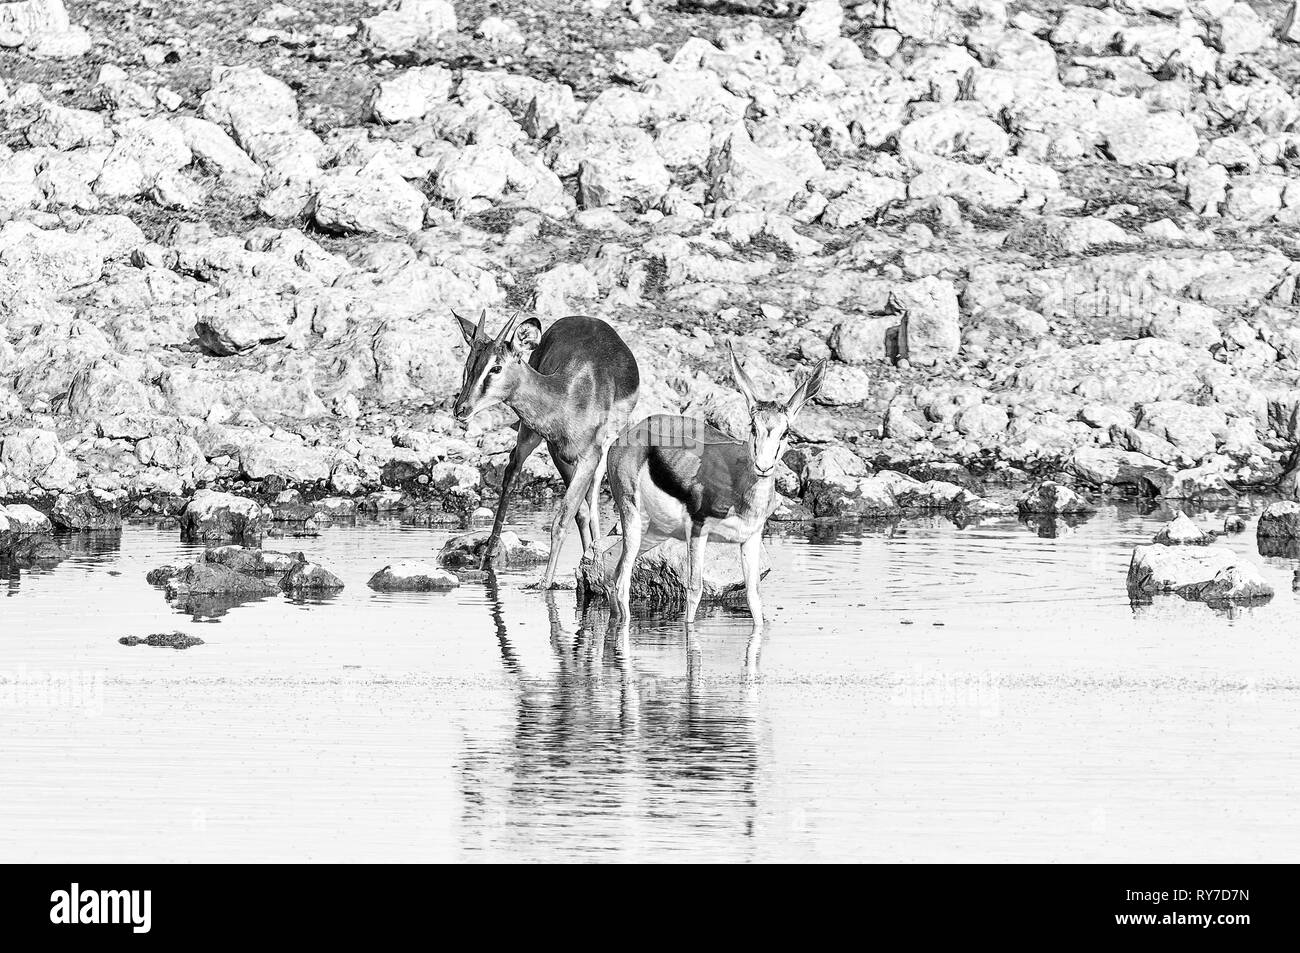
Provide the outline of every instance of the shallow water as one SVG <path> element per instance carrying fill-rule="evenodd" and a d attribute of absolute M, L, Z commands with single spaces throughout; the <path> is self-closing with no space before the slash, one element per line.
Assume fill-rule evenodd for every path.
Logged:
<path fill-rule="evenodd" d="M 0 580 L 0 858 L 43 861 L 516 860 L 1293 860 L 1300 842 L 1295 793 L 1300 778 L 1300 608 L 1290 586 L 1296 559 L 1260 557 L 1252 529 L 1224 541 L 1262 566 L 1278 595 L 1267 605 L 1226 613 L 1170 596 L 1133 608 L 1123 586 L 1132 545 L 1149 541 L 1167 515 L 1112 507 L 1054 537 L 1008 518 L 961 529 L 938 517 L 887 526 L 793 528 L 768 539 L 774 569 L 763 584 L 770 622 L 762 644 L 751 643 L 746 615 L 715 610 L 689 639 L 675 616 L 641 617 L 623 640 L 598 610 L 580 619 L 572 592 L 525 591 L 535 571 L 439 594 L 376 594 L 364 585 L 373 571 L 398 559 L 432 557 L 450 531 L 381 522 L 328 529 L 318 539 L 267 540 L 268 549 L 305 549 L 348 584 L 334 599 L 299 603 L 277 596 L 201 620 L 179 612 L 143 580 L 148 569 L 200 551 L 155 526 L 132 526 L 52 568 Z M 119 637 L 177 630 L 205 641 L 186 650 L 119 645 Z M 526 514 L 516 530 L 540 538 L 543 514 Z M 572 538 L 563 565 L 578 561 Z"/>

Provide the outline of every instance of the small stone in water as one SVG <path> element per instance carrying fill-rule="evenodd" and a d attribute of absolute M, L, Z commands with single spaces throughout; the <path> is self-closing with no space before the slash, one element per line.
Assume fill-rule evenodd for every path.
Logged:
<path fill-rule="evenodd" d="M 155 633 L 142 638 L 134 636 L 121 637 L 119 643 L 126 646 L 147 645 L 155 647 L 166 647 L 181 650 L 205 643 L 202 639 L 179 632 Z"/>

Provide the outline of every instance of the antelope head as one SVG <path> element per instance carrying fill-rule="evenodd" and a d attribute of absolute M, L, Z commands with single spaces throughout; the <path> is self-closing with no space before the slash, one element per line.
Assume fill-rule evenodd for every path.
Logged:
<path fill-rule="evenodd" d="M 732 349 L 730 355 L 732 374 L 737 387 L 745 399 L 750 415 L 750 450 L 756 475 L 765 479 L 773 474 L 785 447 L 790 423 L 808 401 L 814 397 L 821 388 L 825 372 L 826 360 L 819 362 L 812 372 L 784 402 L 759 400 L 755 395 L 753 383 L 741 365 Z"/>
<path fill-rule="evenodd" d="M 457 313 L 453 312 L 469 349 L 463 372 L 462 385 L 454 405 L 454 413 L 457 420 L 463 423 L 480 411 L 497 403 L 508 402 L 518 385 L 520 375 L 541 335 L 540 322 L 535 318 L 521 319 L 517 311 L 494 337 L 485 332 L 486 309 L 480 311 L 477 322 L 471 321 Z"/>

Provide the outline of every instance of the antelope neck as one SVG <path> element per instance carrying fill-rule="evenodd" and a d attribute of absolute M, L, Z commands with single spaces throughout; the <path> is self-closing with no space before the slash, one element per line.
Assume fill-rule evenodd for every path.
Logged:
<path fill-rule="evenodd" d="M 562 425 L 568 417 L 568 387 L 559 375 L 544 375 L 526 363 L 521 363 L 512 391 L 506 402 L 531 429 L 545 436 L 563 429 Z"/>
<path fill-rule="evenodd" d="M 743 502 L 749 515 L 758 514 L 768 515 L 769 510 L 775 497 L 775 485 L 776 471 L 775 466 L 770 474 L 763 476 L 754 473 L 755 480 L 743 497 Z"/>

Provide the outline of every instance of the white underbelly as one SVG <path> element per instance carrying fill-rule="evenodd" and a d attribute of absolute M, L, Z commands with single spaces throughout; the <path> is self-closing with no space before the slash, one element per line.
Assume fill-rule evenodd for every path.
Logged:
<path fill-rule="evenodd" d="M 646 534 L 654 537 L 687 539 L 690 523 L 686 508 L 683 503 L 657 487 L 650 478 L 645 467 L 639 475 L 639 492 L 643 529 Z"/>

